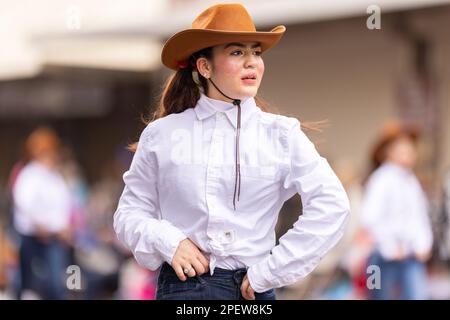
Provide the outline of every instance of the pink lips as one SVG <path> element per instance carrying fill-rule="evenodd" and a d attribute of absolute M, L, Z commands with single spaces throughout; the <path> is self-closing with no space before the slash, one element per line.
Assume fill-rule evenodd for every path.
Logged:
<path fill-rule="evenodd" d="M 244 84 L 253 85 L 255 85 L 257 82 L 256 77 L 256 73 L 250 73 L 241 78 Z"/>
<path fill-rule="evenodd" d="M 242 79 L 243 83 L 249 85 L 255 85 L 257 83 L 256 79 Z"/>

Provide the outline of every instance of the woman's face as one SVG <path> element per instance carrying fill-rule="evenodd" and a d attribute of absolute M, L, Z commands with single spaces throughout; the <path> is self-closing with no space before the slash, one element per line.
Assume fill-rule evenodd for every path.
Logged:
<path fill-rule="evenodd" d="M 264 63 L 261 54 L 261 48 L 259 44 L 255 42 L 245 42 L 241 43 L 230 43 L 213 47 L 212 57 L 212 61 L 202 58 L 198 59 L 204 61 L 197 61 L 197 67 L 200 73 L 206 78 L 210 78 L 225 95 L 235 99 L 244 99 L 256 96 L 259 87 L 264 73 Z M 208 96 L 214 99 L 230 101 L 218 92 L 214 86 L 208 80 Z"/>
<path fill-rule="evenodd" d="M 391 143 L 387 150 L 387 159 L 402 166 L 406 168 L 412 169 L 416 163 L 417 157 L 417 153 L 416 148 L 412 140 L 408 136 L 404 136 L 397 139 Z"/>

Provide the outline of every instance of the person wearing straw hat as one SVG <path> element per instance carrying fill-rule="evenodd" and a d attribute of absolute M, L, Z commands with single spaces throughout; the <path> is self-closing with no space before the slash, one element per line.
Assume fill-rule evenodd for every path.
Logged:
<path fill-rule="evenodd" d="M 161 58 L 164 65 L 174 71 L 165 85 L 157 111 L 140 136 L 130 168 L 124 175 L 125 186 L 114 216 L 114 227 L 119 239 L 133 252 L 136 259 L 141 265 L 152 270 L 160 268 L 156 299 L 245 299 L 268 300 L 275 299 L 275 288 L 291 284 L 308 274 L 341 237 L 349 215 L 349 202 L 342 185 L 325 158 L 321 157 L 303 131 L 298 119 L 270 113 L 267 107 L 256 95 L 264 73 L 263 53 L 277 44 L 287 29 L 281 25 L 268 32 L 258 31 L 245 7 L 239 4 L 218 4 L 205 9 L 193 22 L 191 28 L 179 32 L 168 39 L 163 48 Z M 275 228 L 279 212 L 284 202 L 297 193 L 301 195 L 303 203 L 303 214 L 291 230 L 284 235 L 276 247 Z"/>

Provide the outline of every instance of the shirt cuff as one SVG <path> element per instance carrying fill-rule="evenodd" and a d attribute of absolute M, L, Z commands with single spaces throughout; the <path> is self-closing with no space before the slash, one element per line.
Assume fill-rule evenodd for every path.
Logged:
<path fill-rule="evenodd" d="M 261 293 L 273 288 L 275 286 L 270 282 L 271 274 L 268 267 L 268 263 L 267 259 L 266 259 L 250 267 L 247 271 L 247 277 L 253 290 L 258 293 Z"/>
<path fill-rule="evenodd" d="M 188 237 L 180 230 L 165 220 L 161 220 L 158 240 L 156 243 L 156 248 L 160 253 L 164 260 L 171 265 L 173 257 L 176 251 L 178 246 L 181 241 Z"/>
<path fill-rule="evenodd" d="M 432 247 L 432 243 L 423 241 L 419 241 L 414 244 L 413 249 L 415 253 L 419 253 L 422 254 L 431 251 Z"/>

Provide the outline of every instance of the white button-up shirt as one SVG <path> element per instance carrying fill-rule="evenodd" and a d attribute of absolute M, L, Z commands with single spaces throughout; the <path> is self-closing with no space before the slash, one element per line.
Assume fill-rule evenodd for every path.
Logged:
<path fill-rule="evenodd" d="M 407 255 L 426 252 L 431 250 L 433 237 L 428 212 L 428 205 L 425 194 L 413 172 L 391 162 L 386 162 L 372 174 L 367 184 L 363 202 L 361 222 L 364 228 L 370 232 L 374 239 L 376 248 L 385 259 L 393 259 L 401 252 Z"/>
<path fill-rule="evenodd" d="M 71 205 L 70 192 L 68 187 L 62 176 L 56 170 L 52 170 L 37 162 L 33 161 L 23 167 L 18 176 L 13 189 L 14 206 L 14 224 L 19 233 L 26 235 L 34 235 L 36 230 L 37 225 L 43 226 L 50 232 L 59 232 L 65 229 L 69 226 Z"/>
<path fill-rule="evenodd" d="M 314 146 L 303 132 L 297 119 L 264 112 L 257 106 L 253 97 L 241 102 L 242 113 L 240 142 L 241 184 L 240 197 L 234 212 L 233 201 L 235 174 L 235 137 L 237 108 L 230 103 L 212 99 L 202 94 L 196 106 L 178 114 L 172 114 L 152 122 L 142 132 L 130 169 L 124 175 L 125 187 L 114 217 L 114 227 L 120 240 L 131 249 L 137 260 L 142 266 L 155 270 L 165 261 L 170 263 L 180 241 L 189 237 L 209 259 L 211 275 L 216 267 L 234 269 L 238 267 L 247 267 L 250 284 L 257 293 L 273 288 L 290 284 L 308 274 L 340 238 L 349 215 L 349 202 L 343 187 L 325 159 L 319 155 Z M 275 227 L 280 209 L 285 201 L 296 193 L 300 193 L 303 204 L 303 214 L 291 229 L 282 237 L 276 247 Z"/>

